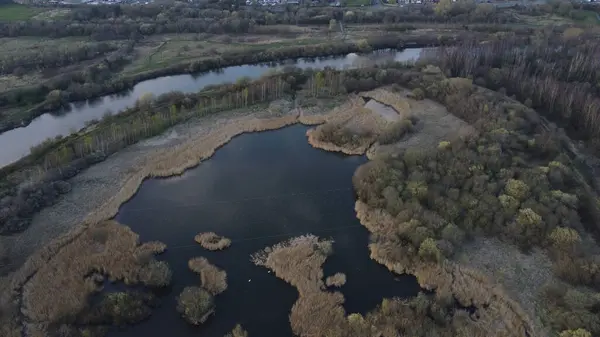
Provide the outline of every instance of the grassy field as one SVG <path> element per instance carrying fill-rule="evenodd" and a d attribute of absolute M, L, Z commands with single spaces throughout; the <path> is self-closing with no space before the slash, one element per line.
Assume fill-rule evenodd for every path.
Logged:
<path fill-rule="evenodd" d="M 586 24 L 591 24 L 596 25 L 600 24 L 600 20 L 595 12 L 587 10 L 573 10 L 572 15 L 575 22 Z"/>
<path fill-rule="evenodd" d="M 129 75 L 157 69 L 180 62 L 216 57 L 224 53 L 253 49 L 259 52 L 271 49 L 296 45 L 306 45 L 327 42 L 326 38 L 317 38 L 309 36 L 305 36 L 290 38 L 285 38 L 258 36 L 249 36 L 233 37 L 225 35 L 211 36 L 200 36 L 196 34 L 181 34 L 177 35 L 165 35 L 152 37 L 135 47 L 136 60 L 125 68 L 121 75 Z"/>
<path fill-rule="evenodd" d="M 32 18 L 44 10 L 43 9 L 14 3 L 12 4 L 4 4 L 0 5 L 0 21 L 16 21 L 27 20 Z"/>

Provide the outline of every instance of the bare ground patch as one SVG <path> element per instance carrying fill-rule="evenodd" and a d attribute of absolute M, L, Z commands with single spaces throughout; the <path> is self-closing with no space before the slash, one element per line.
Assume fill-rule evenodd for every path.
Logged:
<path fill-rule="evenodd" d="M 542 251 L 537 249 L 527 254 L 522 252 L 515 246 L 504 243 L 497 239 L 477 238 L 472 242 L 464 245 L 461 252 L 456 257 L 456 261 L 461 264 L 480 271 L 503 286 L 509 295 L 518 301 L 529 316 L 533 318 L 538 330 L 548 334 L 540 320 L 537 310 L 541 304 L 540 293 L 542 285 L 558 282 L 552 271 L 552 260 Z"/>

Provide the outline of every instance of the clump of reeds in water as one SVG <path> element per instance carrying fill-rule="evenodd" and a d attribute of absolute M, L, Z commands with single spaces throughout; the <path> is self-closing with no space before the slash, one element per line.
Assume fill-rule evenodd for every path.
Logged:
<path fill-rule="evenodd" d="M 200 275 L 201 282 L 201 286 L 208 291 L 213 295 L 216 295 L 221 293 L 227 289 L 227 277 L 226 272 L 211 264 L 206 258 L 202 257 L 197 257 L 189 260 L 188 265 L 190 269 Z"/>
<path fill-rule="evenodd" d="M 160 287 L 168 285 L 171 279 L 171 272 L 166 262 L 154 260 L 154 255 L 163 252 L 166 246 L 158 242 L 139 244 L 138 236 L 128 228 L 114 221 L 106 221 L 82 232 L 65 245 L 31 277 L 23 289 L 23 311 L 32 322 L 44 322 L 53 323 L 65 317 L 75 317 L 87 307 L 90 296 L 101 289 L 98 282 L 105 276 L 114 281 L 122 281 L 126 284 L 141 284 L 152 287 Z"/>
<path fill-rule="evenodd" d="M 334 286 L 335 287 L 339 287 L 343 286 L 346 282 L 346 275 L 343 273 L 337 273 L 333 275 L 328 277 L 327 277 L 325 282 L 328 287 Z"/>
<path fill-rule="evenodd" d="M 205 322 L 211 314 L 215 312 L 214 296 L 219 294 L 227 289 L 227 279 L 226 272 L 213 265 L 205 257 L 197 257 L 189 260 L 188 263 L 189 268 L 200 275 L 201 286 L 186 287 L 178 297 L 178 302 L 177 309 L 186 321 L 195 325 L 199 325 Z"/>
<path fill-rule="evenodd" d="M 201 233 L 195 236 L 195 241 L 201 245 L 205 249 L 213 251 L 222 250 L 228 248 L 231 244 L 231 240 L 225 237 L 220 236 L 213 232 L 204 232 L 206 233 Z"/>

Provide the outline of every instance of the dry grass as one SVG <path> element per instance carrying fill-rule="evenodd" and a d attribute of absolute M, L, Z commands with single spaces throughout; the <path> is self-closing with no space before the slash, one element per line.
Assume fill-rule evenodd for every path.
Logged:
<path fill-rule="evenodd" d="M 78 279 L 78 273 L 83 271 L 76 268 L 60 268 L 61 278 L 53 279 L 56 264 L 76 264 L 82 266 L 86 259 L 69 259 L 63 257 L 76 255 L 72 252 L 72 246 L 83 246 L 82 255 L 90 248 L 85 246 L 96 227 L 104 227 L 104 220 L 114 218 L 121 204 L 130 199 L 137 191 L 143 180 L 149 177 L 165 177 L 182 174 L 186 170 L 211 157 L 218 148 L 224 145 L 234 137 L 244 133 L 277 129 L 300 122 L 310 125 L 323 122 L 345 113 L 342 105 L 322 117 L 317 115 L 303 116 L 301 111 L 276 113 L 264 118 L 251 117 L 238 119 L 221 124 L 210 130 L 209 134 L 203 134 L 189 139 L 177 146 L 157 151 L 140 161 L 139 165 L 131 170 L 130 176 L 121 187 L 118 192 L 114 194 L 84 219 L 81 224 L 31 255 L 20 268 L 4 280 L 3 303 L 7 304 L 6 315 L 0 316 L 0 322 L 10 322 L 2 325 L 2 336 L 20 335 L 21 326 L 16 317 L 19 310 L 19 299 L 22 287 L 27 290 L 23 302 L 28 311 L 32 310 L 32 315 L 44 319 L 60 316 L 64 310 L 53 309 L 51 304 L 42 302 L 50 299 L 49 293 L 39 289 L 46 281 L 45 289 L 51 289 L 60 283 L 59 279 L 66 279 L 66 282 L 75 284 L 71 292 L 60 292 L 59 301 L 65 301 L 73 310 L 85 304 L 81 298 L 94 289 L 87 283 Z M 40 310 L 31 309 L 34 301 L 31 295 L 39 293 L 42 299 Z M 352 96 L 348 102 L 360 100 Z M 152 244 L 144 244 L 146 250 Z M 116 271 L 114 275 L 121 276 Z M 128 252 L 123 251 L 122 256 Z M 58 289 L 64 289 L 61 285 Z M 127 236 L 120 238 L 124 240 Z"/>
<path fill-rule="evenodd" d="M 227 277 L 226 272 L 211 264 L 206 258 L 202 257 L 197 257 L 189 260 L 188 265 L 191 270 L 199 274 L 200 274 L 201 286 L 208 291 L 213 295 L 216 295 L 221 293 L 227 289 Z"/>
<path fill-rule="evenodd" d="M 379 88 L 368 92 L 361 93 L 362 96 L 371 98 L 386 105 L 393 107 L 399 114 L 401 119 L 405 119 L 410 118 L 411 114 L 411 107 L 410 100 L 402 96 L 382 88 Z"/>
<path fill-rule="evenodd" d="M 71 319 L 87 305 L 88 297 L 99 289 L 98 285 L 90 275 L 97 273 L 108 276 L 111 280 L 121 280 L 128 284 L 136 284 L 140 283 L 152 286 L 164 286 L 170 283 L 171 273 L 166 263 L 154 260 L 153 255 L 164 251 L 165 245 L 158 243 L 139 244 L 138 236 L 128 228 L 113 221 L 106 221 L 87 231 L 65 246 L 44 265 L 38 271 L 25 286 L 23 292 L 23 311 L 29 320 L 40 322 L 52 322 Z"/>
<path fill-rule="evenodd" d="M 231 244 L 231 240 L 225 237 L 220 236 L 213 232 L 207 232 L 205 233 L 201 233 L 195 236 L 195 241 L 201 245 L 204 248 L 211 251 L 222 250 L 229 247 Z"/>
<path fill-rule="evenodd" d="M 343 273 L 337 273 L 333 275 L 328 277 L 327 277 L 325 282 L 328 287 L 335 286 L 335 287 L 339 287 L 343 286 L 346 282 L 346 275 Z"/>

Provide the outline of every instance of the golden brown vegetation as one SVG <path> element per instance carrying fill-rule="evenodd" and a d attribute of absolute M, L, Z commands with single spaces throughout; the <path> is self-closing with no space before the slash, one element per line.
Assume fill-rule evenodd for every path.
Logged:
<path fill-rule="evenodd" d="M 195 241 L 201 245 L 205 249 L 213 251 L 227 249 L 231 244 L 231 240 L 225 237 L 220 236 L 213 232 L 207 232 L 205 233 L 201 233 L 195 236 Z"/>
<path fill-rule="evenodd" d="M 214 300 L 213 296 L 204 289 L 199 287 L 186 287 L 178 297 L 178 302 L 177 309 L 188 322 L 195 325 L 199 325 L 205 322 L 211 314 L 213 314 L 215 310 Z"/>
<path fill-rule="evenodd" d="M 436 290 L 436 295 L 426 295 L 422 293 L 413 300 L 385 299 L 378 308 L 364 317 L 359 314 L 351 314 L 347 316 L 343 308 L 344 298 L 340 292 L 329 292 L 325 290 L 322 280 L 323 273 L 321 267 L 327 257 L 331 252 L 331 241 L 323 241 L 312 235 L 306 235 L 269 247 L 253 256 L 253 261 L 274 271 L 275 275 L 297 288 L 300 296 L 289 314 L 293 333 L 302 337 L 315 336 L 346 336 L 350 337 L 407 335 L 414 336 L 439 336 L 443 337 L 466 336 L 482 337 L 497 336 L 525 336 L 524 331 L 518 320 L 516 315 L 510 315 L 513 308 L 509 306 L 499 306 L 494 299 L 502 295 L 494 286 L 481 289 L 485 301 L 480 302 L 481 298 L 473 298 L 463 292 L 455 291 L 464 306 L 491 305 L 489 310 L 476 310 L 475 315 L 469 315 L 467 311 L 455 306 L 450 291 L 481 284 L 481 276 L 457 267 L 451 270 L 434 265 L 421 269 L 420 278 L 425 286 L 427 282 L 438 281 L 439 276 L 443 276 L 443 282 L 437 282 L 437 287 L 428 287 L 432 290 Z M 497 330 L 489 330 L 492 323 Z M 507 320 L 497 320 L 498 315 Z"/>
<path fill-rule="evenodd" d="M 170 284 L 171 272 L 167 263 L 153 259 L 154 254 L 161 253 L 166 248 L 162 243 L 148 243 L 140 245 L 138 236 L 128 228 L 113 221 L 106 221 L 83 233 L 70 243 L 66 245 L 43 266 L 37 272 L 25 286 L 23 292 L 23 311 L 27 318 L 35 322 L 73 322 L 75 318 L 87 305 L 89 296 L 100 289 L 95 275 L 105 275 L 112 280 L 119 280 L 129 284 L 142 284 L 154 287 L 161 287 Z"/>
<path fill-rule="evenodd" d="M 346 282 L 346 275 L 343 273 L 337 273 L 333 275 L 326 278 L 325 284 L 329 287 L 333 286 L 338 287 L 339 287 L 343 286 Z"/>
<path fill-rule="evenodd" d="M 202 257 L 197 257 L 189 260 L 188 265 L 190 269 L 200 275 L 201 282 L 201 286 L 214 296 L 221 293 L 227 289 L 227 279 L 226 272 L 218 268 L 210 263 L 206 258 Z"/>

